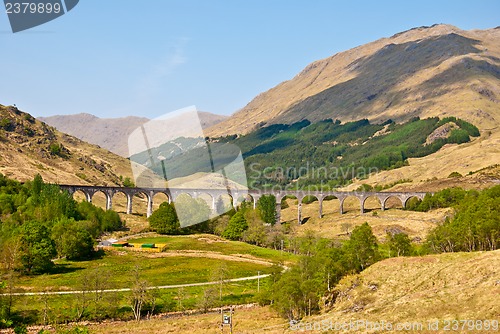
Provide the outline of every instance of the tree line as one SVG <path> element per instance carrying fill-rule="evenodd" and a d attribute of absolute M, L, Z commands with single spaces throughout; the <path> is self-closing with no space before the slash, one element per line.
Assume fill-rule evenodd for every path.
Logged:
<path fill-rule="evenodd" d="M 343 123 L 338 120 L 328 119 L 314 123 L 305 120 L 290 125 L 282 124 L 271 125 L 242 136 L 215 138 L 211 141 L 220 144 L 226 143 L 240 148 L 244 156 L 247 173 L 257 189 L 276 184 L 287 185 L 292 181 L 299 180 L 302 186 L 317 185 L 333 188 L 349 183 L 353 177 L 363 177 L 367 175 L 353 175 L 346 170 L 370 169 L 385 170 L 404 166 L 409 158 L 426 156 L 439 150 L 443 145 L 452 143 L 459 144 L 470 141 L 472 137 L 480 136 L 478 128 L 472 124 L 456 117 L 422 119 L 415 117 L 405 123 L 397 124 L 391 120 L 378 124 L 373 124 L 365 119 Z M 305 175 L 300 175 L 296 172 L 305 167 L 305 161 L 310 167 L 323 168 L 327 170 L 340 169 L 345 172 L 329 178 L 325 185 L 325 176 L 310 171 Z M 456 125 L 447 138 L 438 138 L 429 144 L 425 143 L 429 135 L 440 126 L 450 122 Z M 258 169 L 266 168 L 266 174 Z M 286 165 L 286 172 L 281 171 Z"/>
<path fill-rule="evenodd" d="M 231 207 L 226 207 L 220 198 L 215 209 L 220 213 L 226 213 L 220 217 L 211 220 L 209 219 L 211 210 L 203 199 L 199 198 L 195 199 L 187 195 L 181 195 L 172 203 L 163 202 L 160 206 L 149 218 L 149 224 L 151 229 L 157 233 L 174 235 L 178 234 L 201 233 L 211 233 L 219 235 L 227 239 L 243 241 L 260 246 L 266 246 L 267 236 L 271 234 L 276 221 L 276 198 L 272 195 L 265 195 L 259 198 L 256 209 L 253 209 L 253 204 L 249 202 L 245 201 L 239 206 L 237 211 Z M 181 226 L 181 222 L 187 226 Z"/>
<path fill-rule="evenodd" d="M 90 259 L 95 255 L 94 240 L 104 232 L 120 229 L 123 224 L 118 214 L 111 210 L 105 211 L 87 202 L 77 203 L 68 192 L 62 191 L 57 185 L 45 183 L 40 175 L 35 176 L 33 180 L 23 184 L 0 175 L 0 251 L 2 278 L 12 286 L 14 279 L 20 275 L 35 275 L 53 272 L 55 258 L 66 258 L 70 260 L 79 260 Z M 11 302 L 6 302 L 0 297 L 0 320 L 5 322 L 11 317 Z"/>

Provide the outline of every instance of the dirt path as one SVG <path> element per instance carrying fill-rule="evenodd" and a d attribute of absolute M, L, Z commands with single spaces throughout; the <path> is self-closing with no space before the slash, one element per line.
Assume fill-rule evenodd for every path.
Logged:
<path fill-rule="evenodd" d="M 158 253 L 151 253 L 146 256 L 153 258 L 166 257 L 178 257 L 182 256 L 187 257 L 192 257 L 207 258 L 218 259 L 226 261 L 245 262 L 269 266 L 273 265 L 273 261 L 268 261 L 257 258 L 250 255 L 242 254 L 237 254 L 225 255 L 218 252 L 209 251 L 191 250 L 174 250 Z"/>
<path fill-rule="evenodd" d="M 70 291 L 58 291 L 36 292 L 14 293 L 9 295 L 16 296 L 25 296 L 48 295 L 61 295 L 87 293 L 92 291 L 72 290 Z M 148 290 L 159 289 L 174 289 L 178 288 L 200 286 L 213 285 L 220 284 L 220 281 L 214 281 L 210 282 L 193 283 L 173 285 L 153 286 L 147 288 Z M 225 282 L 239 282 L 244 281 L 255 280 L 268 277 L 271 274 L 264 274 L 260 275 L 223 280 Z M 131 291 L 131 288 L 121 288 L 119 289 L 111 289 L 99 290 L 99 292 L 107 293 L 114 292 L 124 292 Z M 0 296 L 6 296 L 9 294 L 0 294 Z"/>

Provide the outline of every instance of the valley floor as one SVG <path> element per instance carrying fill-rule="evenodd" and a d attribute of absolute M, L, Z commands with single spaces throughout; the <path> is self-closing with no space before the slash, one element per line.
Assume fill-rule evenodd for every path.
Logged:
<path fill-rule="evenodd" d="M 368 333 L 392 332 L 388 330 L 370 330 L 362 326 L 374 326 L 375 323 L 408 326 L 404 333 L 421 333 L 482 332 L 477 330 L 452 330 L 453 320 L 474 320 L 474 323 L 460 323 L 478 330 L 479 323 L 486 325 L 486 320 L 490 321 L 490 330 L 485 332 L 499 332 L 493 329 L 493 320 L 500 321 L 500 250 L 490 252 L 458 253 L 411 257 L 390 258 L 377 263 L 357 275 L 345 277 L 331 294 L 337 296 L 336 303 L 328 305 L 328 298 L 322 314 L 308 317 L 293 327 L 284 319 L 280 318 L 269 306 L 263 307 L 258 306 L 236 308 L 234 315 L 234 333 L 284 333 L 305 332 L 316 333 L 323 332 L 312 328 L 328 329 L 333 326 L 355 322 L 360 325 L 343 332 Z M 106 322 L 99 324 L 90 324 L 91 333 L 108 333 L 112 334 L 125 333 L 151 334 L 158 333 L 221 333 L 220 325 L 221 317 L 218 312 L 186 316 L 160 316 L 152 320 L 120 322 Z M 225 327 L 223 333 L 229 333 L 229 328 Z M 447 323 L 451 329 L 446 330 Z M 308 328 L 312 330 L 299 331 Z"/>
<path fill-rule="evenodd" d="M 339 295 L 333 308 L 324 314 L 303 319 L 301 328 L 307 328 L 307 325 L 316 326 L 355 321 L 385 322 L 395 324 L 400 323 L 414 328 L 403 332 L 426 333 L 445 333 L 446 320 L 472 320 L 477 321 L 500 320 L 500 250 L 490 252 L 461 253 L 434 255 L 419 257 L 404 257 L 388 259 L 375 264 L 360 274 L 344 278 L 336 289 Z M 170 319 L 158 319 L 137 323 L 132 322 L 105 324 L 92 327 L 99 333 L 219 333 L 220 314 L 204 314 L 194 316 Z M 235 333 L 296 333 L 285 320 L 279 318 L 267 307 L 256 307 L 246 310 L 236 310 L 235 315 Z M 438 331 L 428 329 L 428 322 L 433 324 L 438 321 Z M 371 332 L 360 327 L 350 332 Z M 417 326 L 423 324 L 422 330 Z"/>

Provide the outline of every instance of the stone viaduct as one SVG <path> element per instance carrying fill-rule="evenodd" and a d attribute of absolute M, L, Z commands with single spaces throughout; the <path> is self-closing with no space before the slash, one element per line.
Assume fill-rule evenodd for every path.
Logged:
<path fill-rule="evenodd" d="M 344 201 L 349 197 L 356 197 L 360 202 L 360 207 L 361 213 L 365 213 L 365 202 L 370 196 L 379 199 L 381 210 L 385 210 L 387 200 L 392 197 L 399 199 L 403 208 L 406 207 L 407 202 L 410 198 L 415 197 L 422 200 L 426 194 L 425 192 L 349 192 L 327 191 L 268 190 L 205 189 L 173 188 L 131 188 L 104 186 L 60 185 L 60 189 L 68 191 L 72 195 L 76 192 L 82 192 L 88 202 L 92 202 L 93 195 L 99 192 L 103 193 L 106 198 L 106 209 L 111 209 L 114 195 L 118 193 L 123 193 L 127 199 L 127 205 L 126 214 L 132 214 L 133 198 L 136 195 L 143 194 L 147 200 L 147 218 L 153 213 L 153 200 L 156 195 L 161 193 L 167 195 L 169 203 L 176 200 L 177 197 L 182 194 L 187 194 L 194 198 L 198 197 L 205 194 L 211 197 L 211 208 L 215 212 L 217 202 L 221 196 L 229 196 L 235 209 L 243 201 L 252 201 L 254 209 L 260 197 L 264 195 L 274 195 L 276 199 L 277 221 L 281 221 L 281 201 L 286 196 L 292 196 L 298 199 L 297 219 L 300 224 L 302 221 L 302 201 L 307 196 L 313 196 L 319 201 L 319 217 L 323 217 L 323 201 L 328 197 L 334 197 L 338 199 L 340 203 L 339 210 L 342 215 L 344 212 Z"/>

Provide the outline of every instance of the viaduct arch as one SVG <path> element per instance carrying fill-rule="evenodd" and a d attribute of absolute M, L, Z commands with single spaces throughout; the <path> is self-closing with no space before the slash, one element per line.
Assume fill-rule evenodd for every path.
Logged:
<path fill-rule="evenodd" d="M 182 194 L 187 194 L 195 198 L 207 193 L 212 199 L 211 208 L 215 213 L 217 200 L 222 196 L 231 196 L 233 208 L 238 207 L 238 198 L 249 198 L 253 203 L 254 209 L 260 197 L 266 195 L 274 195 L 276 199 L 277 221 L 281 221 L 281 201 L 286 196 L 292 196 L 296 197 L 298 201 L 297 218 L 298 222 L 302 223 L 302 200 L 307 196 L 312 196 L 316 197 L 319 203 L 319 217 L 323 217 L 323 202 L 326 197 L 333 196 L 339 200 L 340 204 L 339 208 L 340 214 L 344 214 L 344 200 L 349 197 L 354 197 L 358 199 L 360 203 L 360 210 L 362 214 L 365 212 L 365 202 L 368 197 L 374 197 L 379 200 L 382 211 L 385 210 L 387 200 L 392 197 L 396 198 L 400 200 L 403 208 L 405 208 L 408 200 L 413 197 L 423 200 L 427 192 L 355 192 L 321 191 L 273 190 L 262 190 L 212 189 L 166 188 L 132 188 L 105 186 L 65 185 L 60 185 L 60 189 L 68 191 L 72 195 L 77 191 L 82 192 L 88 202 L 92 202 L 92 198 L 96 192 L 100 192 L 104 193 L 106 197 L 106 209 L 112 209 L 113 202 L 113 198 L 116 193 L 124 193 L 127 199 L 127 208 L 126 213 L 131 215 L 133 206 L 133 197 L 137 194 L 145 194 L 147 201 L 147 217 L 151 216 L 153 209 L 153 199 L 156 194 L 162 193 L 167 196 L 169 203 L 176 200 L 177 197 Z"/>

